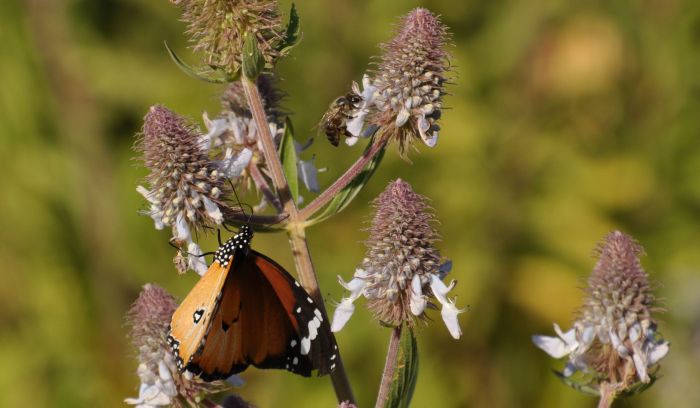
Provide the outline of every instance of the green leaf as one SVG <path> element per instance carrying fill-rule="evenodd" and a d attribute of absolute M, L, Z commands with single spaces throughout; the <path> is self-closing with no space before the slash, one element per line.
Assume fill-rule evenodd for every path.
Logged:
<path fill-rule="evenodd" d="M 295 203 L 298 200 L 299 188 L 296 151 L 291 120 L 287 116 L 285 123 L 285 129 L 283 137 L 280 144 L 279 152 L 282 165 L 287 181 L 290 192 Z"/>
<path fill-rule="evenodd" d="M 586 378 L 577 379 L 570 377 L 565 376 L 562 372 L 553 371 L 556 376 L 565 384 L 570 387 L 586 395 L 596 397 L 600 397 L 600 392 L 597 386 L 590 379 Z"/>
<path fill-rule="evenodd" d="M 165 41 L 165 47 L 171 58 L 180 69 L 186 74 L 196 79 L 211 83 L 220 84 L 232 82 L 237 79 L 239 72 L 237 72 L 233 75 L 221 75 L 223 74 L 214 75 L 217 71 L 213 69 L 208 71 L 200 70 L 199 71 L 186 63 L 173 51 Z"/>
<path fill-rule="evenodd" d="M 265 61 L 263 56 L 258 47 L 256 36 L 251 33 L 247 33 L 243 49 L 242 66 L 243 75 L 254 82 L 255 80 L 265 67 Z"/>
<path fill-rule="evenodd" d="M 352 179 L 348 185 L 335 196 L 319 216 L 308 221 L 308 225 L 312 225 L 323 221 L 338 213 L 347 207 L 368 182 L 383 158 L 386 148 L 382 148 L 356 177 Z M 374 137 L 368 144 L 365 153 L 368 151 L 374 142 Z"/>
<path fill-rule="evenodd" d="M 289 21 L 287 25 L 285 37 L 283 41 L 277 46 L 277 50 L 284 55 L 295 46 L 297 45 L 301 37 L 300 24 L 300 19 L 298 14 L 294 3 L 292 3 L 290 12 Z"/>
<path fill-rule="evenodd" d="M 394 376 L 385 408 L 404 408 L 409 407 L 415 388 L 418 372 L 419 359 L 418 354 L 417 342 L 412 329 L 404 326 L 401 330 L 401 335 Z"/>
<path fill-rule="evenodd" d="M 652 374 L 649 374 L 650 381 L 646 383 L 639 381 L 632 385 L 625 391 L 620 394 L 620 397 L 629 397 L 641 393 L 645 391 L 653 385 L 656 381 L 658 377 Z"/>

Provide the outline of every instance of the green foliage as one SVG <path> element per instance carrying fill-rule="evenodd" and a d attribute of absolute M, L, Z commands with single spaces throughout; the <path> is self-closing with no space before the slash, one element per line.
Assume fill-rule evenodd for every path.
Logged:
<path fill-rule="evenodd" d="M 242 64 L 242 72 L 245 77 L 254 82 L 255 80 L 265 67 L 265 60 L 258 47 L 256 36 L 248 32 L 246 36 L 243 49 Z"/>
<path fill-rule="evenodd" d="M 396 361 L 396 369 L 385 408 L 408 408 L 414 393 L 418 375 L 418 368 L 419 360 L 417 342 L 412 329 L 408 327 L 404 327 L 401 331 L 399 350 Z"/>
<path fill-rule="evenodd" d="M 294 202 L 297 202 L 299 193 L 299 185 L 297 163 L 296 150 L 294 140 L 294 135 L 291 119 L 286 118 L 284 134 L 280 144 L 279 151 L 280 157 L 290 192 Z"/>
<path fill-rule="evenodd" d="M 210 69 L 204 70 L 192 67 L 183 61 L 167 43 L 166 41 L 164 44 L 169 55 L 173 61 L 183 72 L 192 77 L 209 83 L 220 84 L 228 83 L 237 80 L 239 72 L 232 76 L 222 74 L 223 71 L 215 71 Z"/>
<path fill-rule="evenodd" d="M 665 302 L 659 326 L 673 342 L 668 358 L 662 360 L 657 384 L 627 403 L 640 408 L 700 406 L 700 365 L 689 363 L 696 352 L 688 338 L 700 320 L 696 306 L 700 272 L 697 232 L 700 228 L 700 156 L 697 85 L 700 81 L 699 2 L 684 0 L 665 2 L 430 2 L 430 6 L 452 30 L 455 77 L 447 88 L 438 146 L 409 153 L 410 165 L 389 148 L 381 167 L 340 216 L 307 230 L 324 297 L 340 300 L 344 291 L 335 283 L 338 274 L 347 280 L 362 257 L 369 203 L 391 179 L 400 177 L 431 198 L 440 222 L 440 249 L 455 265 L 450 277 L 460 280 L 454 292 L 473 312 L 460 315 L 464 337 L 453 342 L 432 309 L 430 327 L 420 330 L 421 370 L 412 404 L 416 407 L 589 407 L 595 401 L 562 385 L 549 371 L 563 367 L 528 342 L 532 334 L 550 332 L 552 321 L 568 328 L 581 295 L 578 288 L 593 266 L 591 247 L 615 227 L 635 236 L 647 251 L 644 263 Z M 135 351 L 126 340 L 122 317 L 144 282 L 159 282 L 181 300 L 197 278 L 176 275 L 166 231 L 155 231 L 151 219 L 137 215 L 146 205 L 133 189 L 147 172 L 135 164 L 131 147 L 148 107 L 159 102 L 195 119 L 219 111 L 218 87 L 184 78 L 162 51 L 165 38 L 187 62 L 196 60 L 189 54 L 178 9 L 166 1 L 72 2 L 0 2 L 0 36 L 3 40 L 0 98 L 0 164 L 4 182 L 0 210 L 0 362 L 0 406 L 74 407 L 79 406 L 123 407 L 122 399 L 137 394 Z M 411 6 L 398 2 L 361 3 L 340 0 L 297 4 L 304 17 L 304 40 L 278 68 L 299 139 L 313 130 L 330 101 L 361 76 L 379 43 L 390 38 L 393 22 Z M 384 361 L 384 330 L 368 323 L 369 314 L 359 304 L 355 316 L 337 338 L 361 406 L 371 406 Z M 300 378 L 273 370 L 249 369 L 239 393 L 259 406 L 331 407 L 336 401 L 328 380 Z M 329 170 L 318 177 L 323 188 L 360 155 L 361 148 L 314 143 L 315 163 Z M 294 269 L 284 234 L 257 235 L 252 247 Z M 216 250 L 215 233 L 202 237 L 203 251 Z M 251 193 L 241 200 L 253 203 L 260 199 Z"/>
<path fill-rule="evenodd" d="M 300 18 L 298 14 L 294 3 L 292 3 L 290 11 L 289 19 L 285 33 L 285 39 L 281 42 L 277 48 L 280 54 L 284 55 L 288 54 L 290 50 L 296 46 L 299 42 L 301 38 Z"/>
<path fill-rule="evenodd" d="M 320 215 L 308 221 L 309 225 L 317 224 L 330 218 L 345 209 L 367 184 L 384 157 L 385 151 L 383 147 L 367 164 L 363 170 L 343 189 L 333 198 Z M 371 139 L 366 148 L 365 153 L 369 150 L 374 142 L 374 139 Z"/>

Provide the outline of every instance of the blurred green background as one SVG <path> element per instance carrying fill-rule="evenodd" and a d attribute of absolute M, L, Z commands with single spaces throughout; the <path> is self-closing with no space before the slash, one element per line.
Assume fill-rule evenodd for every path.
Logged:
<path fill-rule="evenodd" d="M 315 135 L 315 126 L 329 102 L 362 76 L 378 43 L 389 39 L 398 17 L 419 4 L 440 15 L 453 32 L 454 78 L 443 114 L 441 140 L 435 149 L 422 148 L 406 163 L 392 150 L 370 184 L 347 211 L 308 232 L 324 295 L 331 302 L 342 297 L 335 275 L 348 279 L 363 255 L 364 226 L 370 215 L 366 204 L 391 180 L 400 176 L 432 200 L 439 219 L 443 254 L 453 259 L 459 305 L 471 307 L 461 317 L 464 338 L 455 342 L 433 312 L 434 324 L 419 333 L 421 365 L 414 402 L 415 407 L 593 407 L 597 402 L 564 386 L 549 371 L 563 367 L 530 343 L 532 333 L 552 334 L 552 321 L 568 328 L 581 301 L 581 289 L 593 265 L 592 248 L 607 232 L 618 228 L 636 237 L 649 253 L 644 261 L 667 311 L 659 317 L 661 332 L 673 345 L 661 365 L 662 378 L 650 390 L 619 405 L 641 407 L 700 407 L 700 43 L 700 2 L 668 0 L 566 2 L 388 1 L 297 1 L 305 38 L 292 56 L 278 67 L 299 137 Z M 164 0 L 12 0 L 0 2 L 0 173 L 4 178 L 0 198 L 0 406 L 121 406 L 123 398 L 137 395 L 135 352 L 127 342 L 123 316 L 145 282 L 156 282 L 181 299 L 196 280 L 194 273 L 180 278 L 173 269 L 167 233 L 155 231 L 150 218 L 136 214 L 145 204 L 134 188 L 146 174 L 133 158 L 134 135 L 150 105 L 160 103 L 199 121 L 203 111 L 216 115 L 221 88 L 188 78 L 173 65 L 162 46 L 165 39 L 191 62 L 177 8 Z M 376 393 L 389 333 L 361 307 L 338 338 L 360 405 L 371 406 Z M 335 398 L 328 378 L 303 379 L 281 372 L 249 369 L 240 393 L 260 406 L 332 407 Z M 312 148 L 325 186 L 359 155 L 361 146 L 333 148 L 320 137 Z M 257 235 L 254 246 L 291 268 L 292 262 L 284 235 Z M 204 250 L 214 250 L 214 240 L 208 240 Z"/>

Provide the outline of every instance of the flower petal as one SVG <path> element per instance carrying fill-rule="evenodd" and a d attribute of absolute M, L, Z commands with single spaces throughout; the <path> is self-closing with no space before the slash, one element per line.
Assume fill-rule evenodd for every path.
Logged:
<path fill-rule="evenodd" d="M 173 235 L 177 240 L 184 241 L 191 241 L 191 234 L 183 213 L 178 213 L 175 224 L 173 227 Z"/>
<path fill-rule="evenodd" d="M 452 260 L 448 259 L 446 261 L 439 266 L 437 274 L 440 279 L 444 279 L 446 275 L 450 272 L 451 272 L 453 265 Z"/>
<path fill-rule="evenodd" d="M 203 150 L 207 151 L 213 147 L 218 146 L 222 144 L 221 137 L 228 129 L 229 125 L 229 121 L 221 118 L 212 120 L 210 120 L 206 111 L 203 115 L 203 120 L 208 132 L 201 137 L 200 146 Z"/>
<path fill-rule="evenodd" d="M 643 356 L 639 353 L 635 352 L 632 356 L 635 367 L 639 380 L 645 383 L 649 382 L 649 378 L 647 372 L 647 365 Z"/>
<path fill-rule="evenodd" d="M 538 347 L 554 358 L 561 358 L 569 354 L 578 346 L 578 342 L 576 340 L 576 334 L 574 329 L 571 329 L 564 334 L 555 322 L 554 328 L 559 337 L 536 335 L 532 336 L 533 343 Z"/>
<path fill-rule="evenodd" d="M 463 311 L 457 308 L 453 302 L 449 302 L 451 303 L 444 304 L 441 313 L 444 322 L 450 333 L 454 339 L 460 339 L 462 332 L 458 320 L 457 316 Z"/>
<path fill-rule="evenodd" d="M 314 164 L 313 159 L 308 161 L 298 160 L 297 164 L 299 172 L 299 177 L 310 192 L 319 192 L 320 189 L 317 177 L 317 170 Z"/>
<path fill-rule="evenodd" d="M 159 360 L 158 364 L 159 380 L 156 384 L 160 383 L 161 387 L 161 391 L 165 394 L 170 397 L 174 397 L 178 394 L 176 386 L 171 372 L 167 365 L 163 360 Z"/>
<path fill-rule="evenodd" d="M 353 301 L 363 294 L 363 292 L 368 283 L 368 282 L 365 278 L 367 273 L 363 270 L 358 268 L 355 273 L 354 277 L 351 281 L 347 283 L 339 276 L 338 277 L 339 284 L 347 290 L 351 292 L 349 298 Z"/>
<path fill-rule="evenodd" d="M 223 222 L 223 215 L 221 211 L 217 205 L 205 195 L 201 195 L 205 210 L 207 214 L 215 223 L 220 224 Z"/>
<path fill-rule="evenodd" d="M 410 116 L 410 112 L 402 106 L 401 110 L 399 112 L 396 117 L 395 124 L 396 128 L 403 126 L 408 120 Z"/>
<path fill-rule="evenodd" d="M 356 137 L 360 136 L 365 123 L 365 119 L 368 113 L 366 110 L 360 110 L 354 117 L 346 122 L 346 130 L 352 135 Z"/>
<path fill-rule="evenodd" d="M 565 377 L 569 377 L 575 373 L 577 370 L 578 372 L 578 367 L 574 364 L 570 362 L 568 362 L 565 367 L 562 373 Z"/>
<path fill-rule="evenodd" d="M 202 252 L 198 244 L 191 241 L 188 245 L 188 267 L 202 276 L 208 271 L 208 267 L 203 257 L 201 256 Z"/>
<path fill-rule="evenodd" d="M 657 363 L 660 360 L 668 353 L 669 349 L 669 342 L 665 341 L 660 343 L 652 345 L 648 353 L 648 365 L 650 366 Z"/>
<path fill-rule="evenodd" d="M 411 283 L 410 304 L 410 309 L 412 314 L 416 316 L 420 316 L 424 311 L 427 304 L 427 301 L 422 292 L 422 286 L 420 276 L 419 274 L 415 274 L 412 279 Z"/>
<path fill-rule="evenodd" d="M 236 178 L 240 176 L 250 162 L 253 156 L 253 151 L 247 148 L 245 148 L 238 153 L 234 155 L 232 149 L 228 148 L 224 158 L 221 162 L 221 168 L 226 178 Z"/>
<path fill-rule="evenodd" d="M 227 378 L 226 381 L 229 384 L 237 388 L 239 388 L 245 385 L 245 380 L 244 380 L 238 375 L 234 374 Z"/>
<path fill-rule="evenodd" d="M 436 274 L 430 274 L 430 285 L 431 291 L 436 298 L 442 305 L 441 313 L 444 321 L 453 338 L 458 339 L 461 335 L 461 331 L 457 317 L 459 313 L 464 312 L 455 306 L 454 302 L 446 297 L 447 293 L 455 286 L 456 282 L 453 280 L 447 287 Z"/>
<path fill-rule="evenodd" d="M 353 314 L 355 307 L 352 303 L 354 299 L 350 298 L 344 298 L 336 308 L 334 312 L 333 321 L 331 327 L 331 332 L 337 332 L 341 330 Z"/>

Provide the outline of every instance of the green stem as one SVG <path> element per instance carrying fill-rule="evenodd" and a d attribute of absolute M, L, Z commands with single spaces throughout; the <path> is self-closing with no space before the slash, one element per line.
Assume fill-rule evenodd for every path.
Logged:
<path fill-rule="evenodd" d="M 373 143 L 353 165 L 329 187 L 324 191 L 305 207 L 299 211 L 299 220 L 304 221 L 309 219 L 320 209 L 326 205 L 357 176 L 374 157 L 383 149 L 387 142 L 387 139 L 381 139 Z"/>
<path fill-rule="evenodd" d="M 400 342 L 402 325 L 393 329 L 390 339 L 384 370 L 375 406 L 375 408 L 383 408 L 386 404 L 387 399 L 388 399 L 395 373 L 398 353 Z"/>
<path fill-rule="evenodd" d="M 603 382 L 600 386 L 599 389 L 601 397 L 598 404 L 598 408 L 610 408 L 614 401 L 617 394 L 617 387 L 614 385 L 607 382 Z"/>
<path fill-rule="evenodd" d="M 284 210 L 287 214 L 287 227 L 291 249 L 300 283 L 315 300 L 325 318 L 328 319 L 325 309 L 324 302 L 319 288 L 318 279 L 311 258 L 305 235 L 305 230 L 303 224 L 300 220 L 300 213 L 291 195 L 278 153 L 268 125 L 262 102 L 257 86 L 248 79 L 242 78 L 242 85 L 253 117 L 256 123 L 259 138 L 262 144 L 266 163 L 274 186 L 283 205 Z M 338 402 L 346 401 L 355 402 L 354 396 L 338 350 L 336 367 L 331 376 L 332 381 Z"/>

